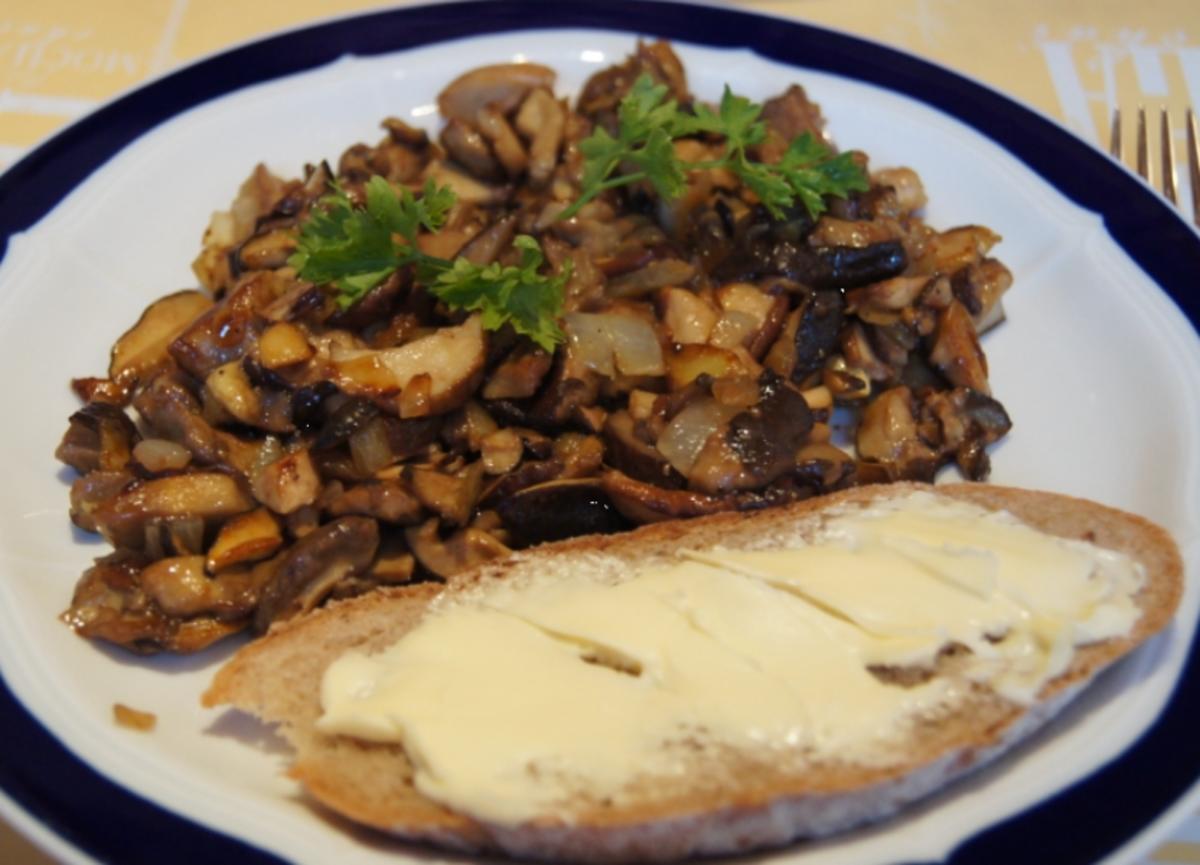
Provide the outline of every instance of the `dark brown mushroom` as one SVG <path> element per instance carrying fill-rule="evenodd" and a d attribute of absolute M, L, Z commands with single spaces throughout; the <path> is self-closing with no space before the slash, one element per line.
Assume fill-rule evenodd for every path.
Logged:
<path fill-rule="evenodd" d="M 581 535 L 613 533 L 630 528 L 632 524 L 620 514 L 595 478 L 553 481 L 528 487 L 498 502 L 496 510 L 517 546 L 527 546 Z"/>
<path fill-rule="evenodd" d="M 265 632 L 271 623 L 289 618 L 313 608 L 323 600 L 341 580 L 366 570 L 373 560 L 379 541 L 378 526 L 374 520 L 358 516 L 346 516 L 321 526 L 298 541 L 278 558 L 269 580 L 265 585 L 254 615 L 254 629 L 260 633 Z"/>
<path fill-rule="evenodd" d="M 766 486 L 795 466 L 795 455 L 806 440 L 813 425 L 812 412 L 801 394 L 775 374 L 767 369 L 759 380 L 760 398 L 756 405 L 739 412 L 730 419 L 726 428 L 709 437 L 701 449 L 687 477 L 692 488 L 714 495 Z"/>
<path fill-rule="evenodd" d="M 474 125 L 452 117 L 443 129 L 440 140 L 448 155 L 472 175 L 486 181 L 495 181 L 501 179 L 503 175 L 501 167 L 493 154 L 488 142 Z"/>
<path fill-rule="evenodd" d="M 68 428 L 55 452 L 56 458 L 82 474 L 94 471 L 114 472 L 123 469 L 130 461 L 132 449 L 139 438 L 133 423 L 121 408 L 107 403 L 90 403 L 70 416 Z"/>
<path fill-rule="evenodd" d="M 197 318 L 177 337 L 169 345 L 169 353 L 184 370 L 201 380 L 218 367 L 246 355 L 255 344 L 266 321 L 257 313 L 285 291 L 285 281 L 273 271 L 254 271 L 247 275 L 229 296 Z"/>
<path fill-rule="evenodd" d="M 764 365 L 794 382 L 801 382 L 824 366 L 837 347 L 845 318 L 845 301 L 841 293 L 834 291 L 815 291 L 803 295 L 800 305 L 786 318 L 778 339 L 766 354 Z"/>
<path fill-rule="evenodd" d="M 600 486 L 619 513 L 635 524 L 640 524 L 705 515 L 733 509 L 736 505 L 732 499 L 711 496 L 690 490 L 669 490 L 651 483 L 637 480 L 613 469 L 600 474 Z"/>

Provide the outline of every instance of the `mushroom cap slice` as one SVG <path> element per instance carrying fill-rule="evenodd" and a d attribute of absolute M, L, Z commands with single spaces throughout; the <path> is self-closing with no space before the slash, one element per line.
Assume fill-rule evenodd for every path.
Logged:
<path fill-rule="evenodd" d="M 444 328 L 398 347 L 379 350 L 334 348 L 331 357 L 335 382 L 344 393 L 358 396 L 377 397 L 401 395 L 406 388 L 419 383 L 424 392 L 420 411 L 424 414 L 441 414 L 463 404 L 474 391 L 483 372 L 486 359 L 486 344 L 480 317 L 474 314 L 459 326 Z M 418 415 L 401 410 L 401 417 Z"/>

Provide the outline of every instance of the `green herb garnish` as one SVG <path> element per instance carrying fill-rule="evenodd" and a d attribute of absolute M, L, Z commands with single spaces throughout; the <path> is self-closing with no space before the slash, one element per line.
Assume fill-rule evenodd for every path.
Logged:
<path fill-rule="evenodd" d="M 685 191 L 687 171 L 722 167 L 733 172 L 754 192 L 774 218 L 783 218 L 785 210 L 798 200 L 814 218 L 825 210 L 824 195 L 846 197 L 851 191 L 868 189 L 867 178 L 850 153 L 834 154 L 809 132 L 794 139 L 777 165 L 751 161 L 746 150 L 764 141 L 768 131 L 761 118 L 762 107 L 726 88 L 717 111 L 698 103 L 693 114 L 682 112 L 675 100 L 666 98 L 668 88 L 642 74 L 618 107 L 618 132 L 615 138 L 602 126 L 578 145 L 585 160 L 580 195 L 559 217 L 569 218 L 604 190 L 641 181 L 649 182 L 662 199 L 676 198 Z M 724 151 L 719 159 L 691 163 L 677 157 L 672 143 L 675 139 L 708 132 L 725 137 Z M 622 165 L 634 170 L 613 176 Z"/>
<path fill-rule="evenodd" d="M 412 264 L 418 280 L 436 297 L 454 309 L 480 312 L 483 327 L 495 331 L 506 324 L 550 352 L 564 338 L 556 322 L 563 305 L 563 290 L 570 273 L 569 265 L 556 277 L 539 274 L 544 258 L 535 238 L 519 235 L 512 244 L 522 252 L 518 266 L 476 265 L 462 258 L 451 261 L 422 253 L 416 243 L 419 230 L 440 230 L 456 199 L 452 190 L 428 180 L 419 198 L 405 187 L 398 193 L 383 177 L 375 176 L 367 183 L 365 207 L 358 207 L 340 187 L 321 200 L 301 227 L 296 251 L 288 260 L 301 278 L 318 284 L 332 284 L 337 290 L 336 302 L 345 310 L 399 268 Z"/>
<path fill-rule="evenodd" d="M 502 266 L 497 262 L 481 267 L 459 257 L 427 287 L 438 298 L 452 307 L 481 313 L 481 324 L 487 330 L 497 330 L 507 323 L 519 334 L 526 336 L 548 351 L 564 339 L 557 322 L 564 300 L 564 285 L 570 274 L 570 259 L 557 277 L 541 276 L 538 271 L 543 262 L 543 256 L 536 240 L 529 235 L 517 235 L 512 244 L 522 252 L 519 265 Z"/>

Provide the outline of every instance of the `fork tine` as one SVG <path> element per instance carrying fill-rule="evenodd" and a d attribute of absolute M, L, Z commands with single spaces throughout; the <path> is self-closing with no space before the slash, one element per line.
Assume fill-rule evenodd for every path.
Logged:
<path fill-rule="evenodd" d="M 1151 172 L 1148 155 L 1148 138 L 1145 108 L 1140 105 L 1138 109 L 1137 132 L 1137 170 L 1140 176 L 1149 183 L 1152 183 Z"/>
<path fill-rule="evenodd" d="M 1187 128 L 1187 150 L 1191 193 L 1194 223 L 1200 228 L 1200 135 L 1197 131 L 1197 120 L 1194 112 L 1190 107 L 1186 114 Z"/>
<path fill-rule="evenodd" d="M 1160 135 L 1162 174 L 1162 187 L 1164 195 L 1172 204 L 1177 204 L 1176 174 L 1173 151 L 1173 135 L 1168 111 L 1165 107 L 1161 109 L 1160 120 Z"/>
<path fill-rule="evenodd" d="M 1116 160 L 1121 161 L 1123 157 L 1122 146 L 1121 123 L 1121 112 L 1119 107 L 1113 111 L 1110 133 L 1110 140 L 1109 145 L 1110 153 Z"/>

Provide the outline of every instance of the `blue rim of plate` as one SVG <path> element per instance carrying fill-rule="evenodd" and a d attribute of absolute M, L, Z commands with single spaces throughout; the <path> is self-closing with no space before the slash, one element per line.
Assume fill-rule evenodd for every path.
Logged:
<path fill-rule="evenodd" d="M 144 133 L 189 108 L 244 87 L 319 67 L 348 53 L 371 56 L 463 38 L 520 30 L 575 28 L 613 30 L 716 47 L 747 47 L 772 60 L 831 73 L 905 94 L 964 122 L 1006 149 L 1077 205 L 1100 214 L 1111 237 L 1179 306 L 1196 329 L 1200 311 L 1194 276 L 1200 273 L 1200 239 L 1166 203 L 1099 152 L 1060 127 L 995 91 L 915 57 L 846 34 L 735 10 L 638 0 L 576 0 L 567 4 L 535 0 L 479 0 L 457 4 L 390 10 L 326 23 L 270 37 L 208 58 L 141 87 L 73 124 L 34 150 L 0 177 L 0 259 L 11 236 L 32 226 L 107 160 Z M 965 840 L 947 860 L 954 865 L 1002 865 L 1031 860 L 1067 865 L 1097 862 L 1133 839 L 1187 792 L 1200 776 L 1200 742 L 1193 723 L 1200 714 L 1200 642 L 1194 640 L 1171 699 L 1154 725 L 1118 759 L 1066 790 Z M 0 787 L 20 807 L 78 850 L 101 862 L 126 863 L 279 863 L 277 857 L 176 815 L 105 778 L 55 740 L 0 681 Z"/>

